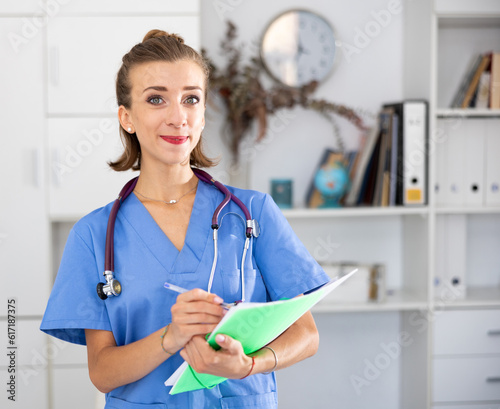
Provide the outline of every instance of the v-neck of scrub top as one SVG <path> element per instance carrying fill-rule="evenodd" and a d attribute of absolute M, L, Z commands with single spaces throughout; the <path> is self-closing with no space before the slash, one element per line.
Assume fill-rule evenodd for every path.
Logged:
<path fill-rule="evenodd" d="M 161 229 L 142 202 L 135 195 L 130 195 L 122 207 L 122 214 L 147 246 L 151 252 L 164 267 L 168 273 L 179 272 L 195 272 L 200 264 L 212 231 L 211 226 L 211 220 L 216 198 L 213 193 L 213 189 L 204 182 L 199 181 L 183 246 L 180 251 L 176 248 L 168 237 Z"/>

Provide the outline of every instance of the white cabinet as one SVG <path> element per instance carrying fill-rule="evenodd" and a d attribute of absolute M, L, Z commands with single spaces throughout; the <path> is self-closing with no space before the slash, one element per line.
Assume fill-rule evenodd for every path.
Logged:
<path fill-rule="evenodd" d="M 199 48 L 199 18 L 194 15 L 164 16 L 112 16 L 108 17 L 96 16 L 70 17 L 58 16 L 50 20 L 47 31 L 48 63 L 47 79 L 48 87 L 48 111 L 50 116 L 70 115 L 74 116 L 104 114 L 110 115 L 116 112 L 115 79 L 123 56 L 136 44 L 141 42 L 147 32 L 152 29 L 160 29 L 181 35 L 187 43 L 195 48 Z"/>
<path fill-rule="evenodd" d="M 0 18 L 0 49 L 2 53 L 2 71 L 0 78 L 0 95 L 8 97 L 2 105 L 2 164 L 3 176 L 0 181 L 0 270 L 2 274 L 2 285 L 0 285 L 0 297 L 5 303 L 7 299 L 16 298 L 16 315 L 42 315 L 49 291 L 49 284 L 47 280 L 49 265 L 49 226 L 46 214 L 44 171 L 44 150 L 45 126 L 43 112 L 43 70 L 42 35 L 34 36 L 17 53 L 10 43 L 8 33 L 13 32 L 22 24 L 22 18 Z M 4 316 L 7 312 L 5 308 L 0 311 L 0 316 Z"/>
<path fill-rule="evenodd" d="M 0 316 L 0 337 L 3 341 L 4 350 L 0 357 L 0 370 L 4 375 L 6 391 L 3 398 L 6 402 L 3 407 L 16 407 L 16 403 L 21 408 L 35 408 L 48 409 L 48 394 L 47 390 L 49 361 L 54 351 L 47 347 L 48 337 L 39 330 L 40 320 L 16 316 L 14 328 L 15 332 L 8 331 L 8 320 Z M 7 397 L 11 397 L 16 400 L 10 403 Z M 12 338 L 7 338 L 7 334 L 15 336 Z M 13 346 L 9 342 L 13 340 Z"/>
<path fill-rule="evenodd" d="M 54 220 L 74 220 L 116 199 L 123 185 L 130 179 L 138 174 L 131 171 L 123 172 L 115 172 L 106 163 L 117 159 L 124 150 L 119 135 L 117 118 L 104 117 L 102 118 L 57 118 L 48 120 L 49 184 L 49 215 Z"/>
<path fill-rule="evenodd" d="M 0 14 L 18 14 L 31 15 L 35 14 L 39 15 L 46 12 L 47 8 L 44 2 L 37 0 L 25 0 L 21 1 L 17 0 L 3 0 L 0 4 Z M 18 22 L 17 28 L 20 29 L 26 20 Z M 56 2 L 58 0 L 52 0 Z"/>
<path fill-rule="evenodd" d="M 15 300 L 16 338 L 19 354 L 16 360 L 16 403 L 21 408 L 85 408 L 102 407 L 102 397 L 90 382 L 86 362 L 86 349 L 50 339 L 38 329 L 50 292 L 54 273 L 57 269 L 64 244 L 62 239 L 56 249 L 51 242 L 84 214 L 115 199 L 122 185 L 133 176 L 131 172 L 119 173 L 110 170 L 106 162 L 117 158 L 122 151 L 116 114 L 115 77 L 123 55 L 151 29 L 157 28 L 180 34 L 188 44 L 200 49 L 200 0 L 173 1 L 169 0 L 122 1 L 72 0 L 1 0 L 0 5 L 0 50 L 2 57 L 0 84 L 2 130 L 3 176 L 0 182 L 0 272 L 1 278 L 0 297 L 5 303 L 0 315 L 0 334 L 2 340 L 7 340 L 8 320 L 7 300 Z M 2 352 L 0 370 L 7 375 L 10 359 Z"/>
<path fill-rule="evenodd" d="M 97 405 L 100 395 L 98 391 L 91 382 L 89 378 L 88 369 L 85 364 L 80 366 L 56 367 L 53 370 L 53 384 L 52 382 L 53 409 L 65 409 L 70 407 L 76 409 L 87 409 L 100 408 L 104 407 L 104 403 Z"/>
<path fill-rule="evenodd" d="M 158 14 L 176 15 L 183 14 L 193 14 L 197 15 L 199 11 L 199 0 L 185 0 L 181 1 L 173 0 L 145 0 L 141 1 L 133 0 L 108 0 L 104 2 L 97 0 L 58 0 L 64 4 L 62 13 L 90 13 L 103 15 L 108 13 L 117 14 L 130 13 L 159 15 Z"/>
<path fill-rule="evenodd" d="M 450 286 L 458 285 L 456 302 L 448 300 L 447 304 L 460 305 L 500 305 L 500 259 L 493 244 L 500 243 L 500 232 L 494 228 L 500 223 L 500 167 L 497 162 L 500 151 L 500 110 L 482 109 L 453 109 L 449 108 L 466 72 L 470 69 L 470 61 L 478 55 L 493 51 L 500 51 L 500 4 L 486 0 L 475 2 L 435 0 L 434 38 L 432 52 L 434 75 L 432 120 L 434 124 L 433 153 L 430 159 L 433 163 L 437 244 L 434 277 L 439 285 L 446 283 Z M 440 293 L 437 286 L 434 296 L 439 299 Z"/>
<path fill-rule="evenodd" d="M 434 296 L 432 301 L 434 314 L 431 386 L 433 407 L 485 408 L 498 405 L 500 398 L 500 256 L 498 250 L 500 243 L 500 214 L 498 184 L 500 177 L 498 158 L 500 151 L 500 111 L 488 109 L 453 109 L 449 108 L 472 59 L 481 53 L 500 50 L 500 3 L 486 0 L 474 2 L 463 1 L 435 0 L 431 65 L 433 71 L 431 120 L 434 124 L 433 153 L 431 158 L 434 180 L 434 207 L 436 248 L 433 268 Z M 447 295 L 441 290 L 448 289 Z"/>
<path fill-rule="evenodd" d="M 434 330 L 433 371 L 433 402 L 438 403 L 484 402 L 500 400 L 500 310 L 454 310 L 443 312 L 436 317 Z"/>

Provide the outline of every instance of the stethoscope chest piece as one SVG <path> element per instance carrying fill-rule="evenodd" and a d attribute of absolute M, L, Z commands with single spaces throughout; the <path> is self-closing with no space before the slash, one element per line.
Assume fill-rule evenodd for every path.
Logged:
<path fill-rule="evenodd" d="M 107 299 L 110 296 L 117 296 L 121 294 L 122 290 L 121 284 L 118 280 L 113 278 L 113 273 L 110 271 L 106 271 L 104 274 L 106 278 L 106 283 L 101 282 L 97 284 L 97 288 L 96 288 L 98 296 L 103 300 Z"/>

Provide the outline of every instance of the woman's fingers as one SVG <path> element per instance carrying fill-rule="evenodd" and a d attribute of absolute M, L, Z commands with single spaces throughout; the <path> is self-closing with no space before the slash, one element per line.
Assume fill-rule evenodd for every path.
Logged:
<path fill-rule="evenodd" d="M 192 366 L 194 370 L 200 373 L 208 373 L 229 378 L 240 378 L 248 374 L 251 365 L 252 359 L 245 355 L 240 342 L 226 335 L 217 335 L 216 342 L 222 347 L 218 351 L 214 350 L 206 341 L 204 337 L 196 336 L 192 338 L 181 352 L 181 356 Z"/>
<path fill-rule="evenodd" d="M 197 335 L 204 335 L 212 331 L 222 318 L 227 311 L 220 305 L 223 301 L 221 298 L 214 294 L 199 289 L 195 289 L 179 295 L 176 302 L 171 309 L 172 316 L 171 331 L 171 336 L 177 349 L 181 349 L 193 337 Z"/>

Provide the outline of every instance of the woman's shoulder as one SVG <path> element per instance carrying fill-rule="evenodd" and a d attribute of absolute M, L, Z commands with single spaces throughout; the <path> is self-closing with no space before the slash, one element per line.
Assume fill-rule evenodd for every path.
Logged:
<path fill-rule="evenodd" d="M 262 201 L 266 199 L 267 193 L 251 189 L 247 189 L 233 186 L 229 185 L 226 185 L 226 186 L 232 194 L 239 198 L 247 198 L 256 200 L 260 200 Z"/>
<path fill-rule="evenodd" d="M 261 209 L 267 206 L 271 203 L 274 203 L 271 198 L 269 194 L 259 191 L 251 189 L 246 189 L 227 185 L 227 187 L 232 194 L 237 198 L 243 202 L 247 207 L 256 210 Z"/>
<path fill-rule="evenodd" d="M 112 202 L 104 206 L 96 209 L 87 214 L 79 219 L 73 226 L 72 231 L 82 237 L 85 237 L 94 233 L 102 230 L 107 228 L 107 224 L 113 203 Z"/>

